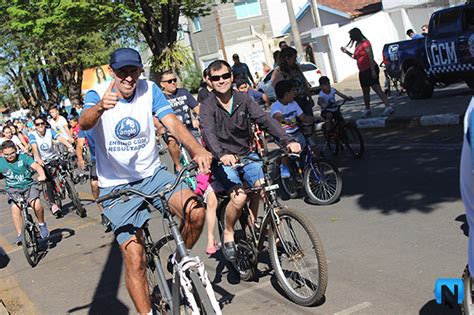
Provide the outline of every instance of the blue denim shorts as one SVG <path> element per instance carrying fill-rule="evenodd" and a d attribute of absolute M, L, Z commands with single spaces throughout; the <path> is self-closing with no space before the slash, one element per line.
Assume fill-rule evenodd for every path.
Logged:
<path fill-rule="evenodd" d="M 131 196 L 129 201 L 123 202 L 120 198 L 108 200 L 102 203 L 104 210 L 104 214 L 110 221 L 118 243 L 121 245 L 130 240 L 137 232 L 150 218 L 150 214 L 146 208 L 147 204 L 139 197 Z M 176 177 L 162 166 L 156 169 L 152 176 L 143 179 L 132 183 L 115 186 L 114 187 L 100 188 L 100 196 L 106 195 L 114 190 L 118 190 L 126 188 L 133 188 L 147 194 L 152 194 L 164 190 L 166 185 L 174 183 Z M 175 193 L 183 189 L 187 188 L 187 184 L 181 183 L 174 190 L 166 195 L 167 200 Z M 153 205 L 158 209 L 163 212 L 161 199 L 155 199 Z"/>
<path fill-rule="evenodd" d="M 212 172 L 217 181 L 219 181 L 222 186 L 226 192 L 229 192 L 233 187 L 238 186 L 243 186 L 243 184 L 239 174 L 243 174 L 243 180 L 251 187 L 255 186 L 255 183 L 259 180 L 264 178 L 262 167 L 262 163 L 250 161 L 246 161 L 244 166 L 236 168 L 229 166 L 219 165 L 215 162 L 213 163 L 212 168 Z M 255 153 L 251 153 L 247 156 L 258 158 L 258 155 Z"/>

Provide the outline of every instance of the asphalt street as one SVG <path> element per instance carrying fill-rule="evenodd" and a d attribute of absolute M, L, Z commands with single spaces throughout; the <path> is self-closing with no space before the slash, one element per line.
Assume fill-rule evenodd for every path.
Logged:
<path fill-rule="evenodd" d="M 264 314 L 437 314 L 445 314 L 450 310 L 434 301 L 433 289 L 436 278 L 460 277 L 467 260 L 467 239 L 463 205 L 460 199 L 458 179 L 462 131 L 460 126 L 453 127 L 364 130 L 363 135 L 367 142 L 366 155 L 359 161 L 343 154 L 333 159 L 342 172 L 344 184 L 341 200 L 330 206 L 313 206 L 301 200 L 286 200 L 286 204 L 301 211 L 310 218 L 320 235 L 328 258 L 329 280 L 324 304 L 309 308 L 299 307 L 288 300 L 281 291 L 268 265 L 268 256 L 264 254 L 260 256 L 259 277 L 255 282 L 241 282 L 225 268 L 219 255 L 215 258 L 207 258 L 204 252 L 206 240 L 202 237 L 193 251 L 204 260 L 225 314 L 257 313 Z M 47 213 L 47 221 L 52 232 L 51 240 L 52 246 L 36 268 L 31 268 L 27 263 L 20 248 L 12 245 L 15 235 L 4 196 L 0 196 L 0 244 L 9 256 L 8 266 L 0 270 L 0 299 L 13 314 L 134 314 L 135 310 L 125 287 L 122 260 L 112 234 L 105 234 L 99 224 L 98 210 L 90 201 L 91 197 L 87 185 L 79 186 L 83 203 L 87 205 L 88 217 L 82 219 L 72 212 L 57 220 Z M 159 236 L 163 230 L 163 223 L 158 215 L 154 215 L 151 224 L 152 234 Z"/>

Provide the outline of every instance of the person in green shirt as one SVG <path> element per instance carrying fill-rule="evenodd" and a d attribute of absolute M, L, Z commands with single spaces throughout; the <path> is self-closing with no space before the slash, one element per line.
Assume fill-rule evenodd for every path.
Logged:
<path fill-rule="evenodd" d="M 49 236 L 49 232 L 46 224 L 44 220 L 44 209 L 39 198 L 40 194 L 40 190 L 33 182 L 31 169 L 35 170 L 38 174 L 38 181 L 45 181 L 46 177 L 43 168 L 29 156 L 23 153 L 18 154 L 15 143 L 10 140 L 6 140 L 1 146 L 3 157 L 0 157 L 0 173 L 5 180 L 7 191 L 11 193 L 22 191 L 29 188 L 30 192 L 28 197 L 28 201 L 33 208 L 37 218 L 41 237 L 45 238 Z M 11 210 L 14 226 L 17 233 L 16 244 L 21 245 L 21 236 L 22 218 L 21 211 L 18 206 L 9 198 L 8 203 L 12 205 Z"/>

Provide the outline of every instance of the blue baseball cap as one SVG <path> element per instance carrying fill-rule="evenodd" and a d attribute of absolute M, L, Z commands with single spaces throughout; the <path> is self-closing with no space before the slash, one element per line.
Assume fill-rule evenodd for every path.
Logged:
<path fill-rule="evenodd" d="M 129 48 L 119 48 L 112 53 L 110 60 L 110 65 L 112 69 L 119 69 L 125 66 L 134 66 L 138 67 L 143 68 L 143 66 L 140 54 L 136 50 Z"/>

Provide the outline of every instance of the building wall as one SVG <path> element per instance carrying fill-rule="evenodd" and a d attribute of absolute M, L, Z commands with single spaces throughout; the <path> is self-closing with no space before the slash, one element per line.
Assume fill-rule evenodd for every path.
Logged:
<path fill-rule="evenodd" d="M 289 19 L 286 2 L 285 0 L 266 0 L 267 5 L 270 18 L 270 21 L 272 29 L 273 37 L 283 36 L 282 32 L 285 27 L 289 24 Z M 292 3 L 295 14 L 297 14 L 300 10 L 309 0 L 293 0 Z"/>

